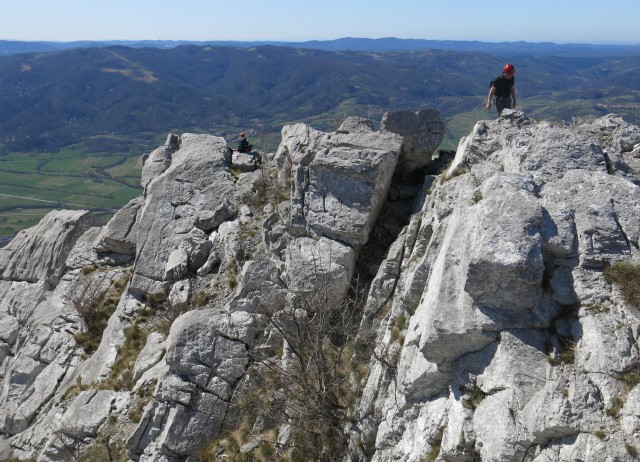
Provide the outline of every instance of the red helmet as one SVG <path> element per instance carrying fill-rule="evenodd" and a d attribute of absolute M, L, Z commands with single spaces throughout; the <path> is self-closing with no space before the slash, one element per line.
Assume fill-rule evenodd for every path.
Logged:
<path fill-rule="evenodd" d="M 510 63 L 508 64 L 506 64 L 503 69 L 504 74 L 513 74 L 515 71 L 514 65 Z"/>

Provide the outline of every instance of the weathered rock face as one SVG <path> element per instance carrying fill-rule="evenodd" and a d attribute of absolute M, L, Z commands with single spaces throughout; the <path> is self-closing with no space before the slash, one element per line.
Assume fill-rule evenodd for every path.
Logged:
<path fill-rule="evenodd" d="M 283 141 L 276 157 L 278 163 L 291 169 L 292 191 L 291 223 L 293 227 L 292 233 L 303 235 L 310 234 L 319 235 L 343 242 L 353 247 L 364 244 L 375 219 L 387 195 L 403 139 L 395 134 L 382 134 L 372 131 L 369 125 L 360 119 L 347 119 L 335 134 L 318 132 L 303 124 L 284 127 L 282 131 Z"/>
<path fill-rule="evenodd" d="M 385 113 L 382 120 L 380 131 L 384 133 L 395 133 L 403 137 L 402 148 L 395 173 L 402 175 L 426 166 L 432 161 L 431 157 L 443 140 L 445 133 L 445 126 L 438 111 L 431 109 L 426 109 L 416 112 L 400 111 Z"/>
<path fill-rule="evenodd" d="M 281 338 L 265 319 L 276 313 L 285 313 L 314 291 L 325 290 L 331 303 L 340 307 L 355 274 L 375 274 L 367 290 L 357 354 L 372 354 L 367 376 L 352 383 L 362 393 L 346 429 L 351 439 L 343 460 L 381 461 L 464 460 L 630 460 L 640 438 L 637 374 L 640 314 L 624 301 L 617 286 L 604 281 L 603 268 L 620 261 L 640 262 L 640 169 L 640 130 L 613 115 L 571 127 L 534 122 L 517 111 L 506 110 L 498 120 L 479 122 L 461 143 L 451 167 L 439 176 L 426 175 L 422 185 L 408 184 L 410 171 L 426 171 L 444 130 L 435 111 L 387 113 L 377 133 L 371 121 L 349 117 L 335 133 L 323 133 L 301 123 L 283 128 L 281 148 L 256 171 L 233 170 L 225 140 L 207 135 L 169 135 L 167 143 L 146 157 L 142 177 L 144 195 L 122 208 L 105 227 L 97 228 L 87 212 L 56 212 L 0 250 L 0 434 L 0 459 L 33 457 L 42 462 L 74 460 L 109 449 L 141 462 L 181 462 L 201 457 L 200 450 L 240 425 L 238 404 L 255 383 L 249 371 L 256 350 L 279 355 L 274 360 L 288 361 Z M 93 346 L 85 341 L 90 321 L 82 312 L 89 306 L 108 311 Z M 272 429 L 286 443 L 289 429 L 262 420 L 255 427 Z"/>
<path fill-rule="evenodd" d="M 126 206 L 119 210 L 104 228 L 103 233 L 100 240 L 95 247 L 98 252 L 135 256 L 137 231 L 137 216 L 144 201 L 144 197 L 138 197 L 131 200 Z"/>
<path fill-rule="evenodd" d="M 3 251 L 0 261 L 1 278 L 5 280 L 22 281 L 33 283 L 47 279 L 54 287 L 63 269 L 63 262 L 77 239 L 86 231 L 95 224 L 95 218 L 86 211 L 71 212 L 67 211 L 58 212 L 54 211 L 49 213 L 35 228 L 19 233 Z"/>
<path fill-rule="evenodd" d="M 626 153 L 632 151 L 640 130 L 610 116 L 572 129 L 530 121 L 520 112 L 506 110 L 498 120 L 478 123 L 470 135 L 462 140 L 453 164 L 432 191 L 399 240 L 404 258 L 399 262 L 393 253 L 393 266 L 402 268 L 397 277 L 385 271 L 386 285 L 395 284 L 395 291 L 383 298 L 392 300 L 392 309 L 383 320 L 376 344 L 378 358 L 388 358 L 389 363 L 373 361 L 361 405 L 360 440 L 367 451 L 353 449 L 360 457 L 377 461 L 420 460 L 438 455 L 438 460 L 593 460 L 609 460 L 631 458 L 624 448 L 638 446 L 636 428 L 618 426 L 616 405 L 631 409 L 633 391 L 619 379 L 637 364 L 640 314 L 621 300 L 619 292 L 603 280 L 602 268 L 619 261 L 638 261 L 639 189 L 634 183 L 638 178 L 630 168 L 613 169 L 611 159 L 623 160 Z M 391 335 L 400 318 L 407 319 L 401 342 Z M 374 312 L 381 299 L 372 292 L 368 312 Z"/>
<path fill-rule="evenodd" d="M 179 150 L 172 152 L 170 165 L 161 175 L 150 180 L 146 186 L 145 203 L 139 214 L 136 248 L 136 264 L 130 291 L 141 294 L 159 292 L 167 282 L 172 282 L 183 278 L 191 268 L 197 270 L 206 260 L 211 243 L 206 233 L 212 230 L 208 227 L 218 224 L 211 218 L 229 196 L 234 194 L 233 179 L 227 170 L 229 165 L 225 158 L 227 151 L 226 143 L 222 139 L 206 135 L 184 134 L 179 140 Z M 153 164 L 154 154 L 146 161 Z M 143 171 L 143 179 L 148 174 Z"/>

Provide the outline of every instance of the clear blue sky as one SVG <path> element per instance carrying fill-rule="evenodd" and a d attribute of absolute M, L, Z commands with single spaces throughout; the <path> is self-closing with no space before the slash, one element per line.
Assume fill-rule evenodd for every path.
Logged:
<path fill-rule="evenodd" d="M 276 40 L 289 41 L 324 40 L 345 37 L 388 37 L 448 40 L 516 41 L 571 43 L 615 43 L 640 44 L 640 0 L 519 0 L 503 1 L 459 0 L 233 0 L 0 0 L 3 22 L 0 39 L 33 41 L 118 40 Z"/>

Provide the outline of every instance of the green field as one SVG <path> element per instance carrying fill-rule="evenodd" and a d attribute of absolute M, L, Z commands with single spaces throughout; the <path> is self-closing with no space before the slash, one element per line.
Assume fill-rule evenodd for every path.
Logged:
<path fill-rule="evenodd" d="M 48 212 L 55 209 L 90 209 L 97 217 L 100 223 L 105 223 L 114 213 L 131 199 L 141 194 L 140 183 L 141 166 L 140 152 L 91 152 L 81 144 L 67 148 L 56 153 L 9 153 L 0 157 L 0 238 L 12 237 L 19 231 L 34 225 Z M 584 99 L 561 100 L 562 94 L 528 96 L 519 94 L 518 109 L 522 110 L 529 118 L 571 123 L 575 119 L 583 120 L 615 112 L 631 122 L 640 119 L 640 107 L 637 94 L 608 99 L 604 108 L 604 102 Z M 461 137 L 467 136 L 479 120 L 495 119 L 495 111 L 486 112 L 484 108 L 485 96 L 443 97 L 444 106 L 452 111 L 460 111 L 445 119 L 447 134 L 438 149 L 456 150 Z M 351 116 L 365 117 L 377 122 L 381 119 L 382 110 L 374 106 L 357 107 L 351 100 L 344 100 L 339 116 L 334 112 L 317 115 L 304 122 L 319 130 L 330 131 L 336 130 L 345 118 Z M 280 133 L 271 131 L 270 127 L 264 126 L 265 133 L 251 133 L 250 140 L 256 148 L 265 152 L 275 152 L 280 142 Z M 296 122 L 282 120 L 282 125 Z M 225 134 L 230 136 L 236 131 L 232 130 Z"/>
<path fill-rule="evenodd" d="M 72 147 L 54 154 L 50 153 L 10 153 L 0 158 L 0 238 L 12 237 L 20 230 L 34 225 L 51 210 L 64 209 L 83 209 L 92 211 L 101 223 L 105 223 L 116 211 L 133 198 L 143 193 L 139 187 L 141 168 L 140 156 L 132 153 L 108 153 L 92 154 L 76 147 Z"/>

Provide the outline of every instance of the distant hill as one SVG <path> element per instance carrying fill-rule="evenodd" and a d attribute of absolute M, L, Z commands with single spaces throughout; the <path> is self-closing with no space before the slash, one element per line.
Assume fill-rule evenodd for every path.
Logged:
<path fill-rule="evenodd" d="M 52 151 L 81 141 L 96 151 L 128 150 L 133 142 L 152 145 L 171 131 L 185 132 L 231 133 L 249 127 L 259 127 L 262 132 L 278 132 L 284 123 L 303 121 L 332 130 L 347 115 L 360 115 L 377 120 L 387 110 L 435 107 L 447 118 L 470 111 L 482 110 L 490 79 L 500 72 L 504 59 L 485 53 L 442 50 L 394 51 L 383 52 L 329 51 L 270 46 L 255 47 L 205 46 L 182 45 L 168 48 L 94 47 L 13 55 L 0 58 L 0 143 L 3 151 Z M 528 101 L 534 115 L 570 120 L 573 115 L 598 114 L 598 104 L 622 102 L 632 107 L 638 100 L 640 57 L 621 58 L 540 56 L 534 55 L 518 57 L 516 78 L 521 103 Z M 624 113 L 633 122 L 638 122 L 639 111 L 631 108 Z"/>
<path fill-rule="evenodd" d="M 158 40 L 124 41 L 29 42 L 0 40 L 0 56 L 31 52 L 58 51 L 66 49 L 94 47 L 124 46 L 132 48 L 145 48 L 149 47 L 164 49 L 185 45 L 208 46 L 228 46 L 246 48 L 261 46 L 276 46 L 298 48 L 317 49 L 327 51 L 406 51 L 428 49 L 487 53 L 502 56 L 516 56 L 537 54 L 570 57 L 607 57 L 640 55 L 640 45 L 566 44 L 559 44 L 551 42 L 494 42 L 414 39 L 402 39 L 391 37 L 373 39 L 347 37 L 331 40 L 316 40 L 300 42 L 270 41 L 177 41 Z"/>
<path fill-rule="evenodd" d="M 484 93 L 489 79 L 501 65 L 497 58 L 488 55 L 437 50 L 378 53 L 352 52 L 331 52 L 270 46 L 249 48 L 180 46 L 172 49 L 114 47 L 73 49 L 55 52 L 24 54 L 0 58 L 0 139 L 5 151 L 52 150 L 98 136 L 122 139 L 145 139 L 172 131 L 203 131 L 215 133 L 236 127 L 264 126 L 266 130 L 280 130 L 282 124 L 324 117 L 320 125 L 335 124 L 346 115 L 370 115 L 375 119 L 391 109 L 439 106 L 445 109 L 451 105 L 442 98 L 458 98 L 460 108 L 470 107 L 463 99 Z"/>

